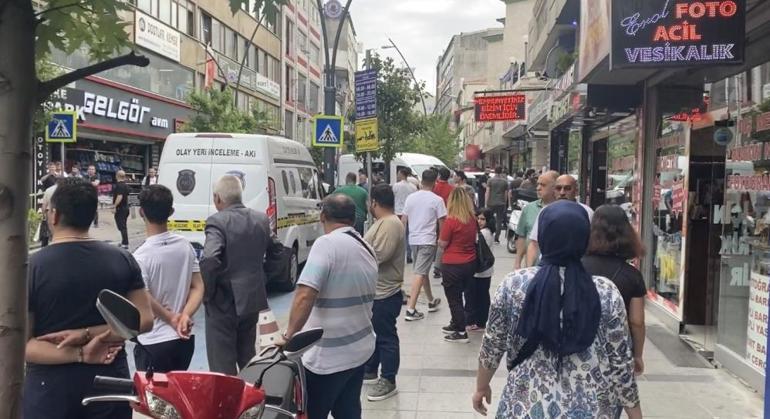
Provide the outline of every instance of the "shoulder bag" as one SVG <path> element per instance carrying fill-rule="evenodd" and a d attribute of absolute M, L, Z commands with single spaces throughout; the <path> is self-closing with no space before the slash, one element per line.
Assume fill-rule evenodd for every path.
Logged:
<path fill-rule="evenodd" d="M 493 254 L 481 232 L 477 225 L 476 259 L 476 268 L 475 273 L 480 273 L 486 271 L 494 266 L 495 262 L 495 258 Z"/>

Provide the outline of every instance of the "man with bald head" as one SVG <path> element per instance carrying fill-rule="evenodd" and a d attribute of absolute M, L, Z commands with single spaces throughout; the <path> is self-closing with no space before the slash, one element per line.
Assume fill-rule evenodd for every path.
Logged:
<path fill-rule="evenodd" d="M 302 357 L 307 383 L 307 412 L 309 418 L 326 418 L 331 414 L 335 418 L 361 419 L 361 394 L 366 364 L 375 350 L 376 337 L 372 323 L 373 303 L 377 293 L 378 265 L 376 251 L 360 237 L 353 227 L 356 217 L 354 201 L 346 195 L 335 194 L 324 198 L 320 218 L 325 234 L 317 239 L 311 249 L 297 285 L 284 338 L 288 340 L 299 331 L 319 327 L 323 329 L 323 336 L 317 345 L 306 352 Z M 402 257 L 403 248 L 397 254 Z"/>
<path fill-rule="evenodd" d="M 577 202 L 585 209 L 590 220 L 593 215 L 593 210 L 588 206 L 577 201 L 577 196 L 578 188 L 576 179 L 570 175 L 566 174 L 558 177 L 555 184 L 554 189 L 555 196 L 557 200 L 567 200 Z M 533 266 L 539 255 L 539 249 L 537 236 L 538 234 L 538 221 L 536 220 L 530 233 L 529 238 L 529 243 L 527 249 L 527 261 L 529 266 Z"/>
<path fill-rule="evenodd" d="M 514 260 L 514 269 L 524 268 L 532 265 L 525 265 L 521 262 L 526 261 L 527 247 L 530 233 L 535 224 L 541 210 L 545 206 L 556 200 L 556 196 L 554 191 L 554 187 L 559 174 L 555 171 L 548 171 L 539 177 L 537 181 L 536 191 L 539 199 L 528 204 L 523 209 L 517 227 L 516 233 L 517 237 L 516 246 L 517 251 Z"/>

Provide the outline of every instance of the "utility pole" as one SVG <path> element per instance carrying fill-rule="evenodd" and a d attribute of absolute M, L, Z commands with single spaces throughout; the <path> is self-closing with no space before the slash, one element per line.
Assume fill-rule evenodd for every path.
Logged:
<path fill-rule="evenodd" d="M 320 16 L 322 33 L 324 42 L 325 63 L 324 68 L 324 115 L 336 115 L 336 77 L 335 75 L 337 52 L 340 37 L 346 20 L 349 16 L 349 10 L 352 0 L 347 0 L 342 12 L 337 30 L 333 42 L 331 55 L 329 49 L 329 40 L 326 17 L 322 0 L 316 0 Z M 336 180 L 337 162 L 336 156 L 337 150 L 334 148 L 328 147 L 324 149 L 324 171 L 326 182 L 330 185 L 335 185 Z M 344 120 L 343 127 L 341 135 L 344 135 Z"/>
<path fill-rule="evenodd" d="M 422 104 L 425 116 L 428 117 L 428 113 L 423 91 L 411 67 L 407 61 L 405 57 L 393 40 L 389 36 L 388 40 L 391 44 L 389 45 L 381 47 L 384 49 L 395 49 L 403 61 L 407 68 L 416 86 L 420 93 L 420 97 Z"/>

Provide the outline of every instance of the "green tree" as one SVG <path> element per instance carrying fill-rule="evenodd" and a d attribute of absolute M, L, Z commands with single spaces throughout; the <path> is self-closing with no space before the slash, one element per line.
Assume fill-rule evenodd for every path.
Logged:
<path fill-rule="evenodd" d="M 434 114 L 419 117 L 420 131 L 406 144 L 405 151 L 430 155 L 437 157 L 449 167 L 455 167 L 460 150 L 459 133 L 450 127 L 450 115 Z"/>
<path fill-rule="evenodd" d="M 21 416 L 20 405 L 24 363 L 25 335 L 27 323 L 26 295 L 27 227 L 26 227 L 31 168 L 30 150 L 32 139 L 33 118 L 38 108 L 56 90 L 84 77 L 124 65 L 147 66 L 150 60 L 129 50 L 132 46 L 124 28 L 128 23 L 120 20 L 119 16 L 133 7 L 129 2 L 121 0 L 0 0 L 0 118 L 0 146 L 3 150 L 0 158 L 0 263 L 3 268 L 0 276 L 0 332 L 0 418 L 15 418 Z M 36 59 L 44 59 L 54 49 L 70 54 L 83 46 L 87 47 L 94 64 L 48 79 L 42 67 L 37 72 Z M 256 12 L 274 16 L 283 0 L 257 0 L 255 4 Z M 229 0 L 233 12 L 249 4 L 249 0 Z"/>
<path fill-rule="evenodd" d="M 386 163 L 386 169 L 390 166 L 390 162 L 397 153 L 405 151 L 411 139 L 420 129 L 420 116 L 412 110 L 419 101 L 422 87 L 415 85 L 408 69 L 396 66 L 392 58 L 383 58 L 375 53 L 371 59 L 369 67 L 378 71 L 377 92 L 377 103 L 379 123 L 380 151 L 374 156 L 381 156 Z"/>
<path fill-rule="evenodd" d="M 266 113 L 254 107 L 251 113 L 242 111 L 235 106 L 231 89 L 227 88 L 223 90 L 195 91 L 190 93 L 187 98 L 188 103 L 194 111 L 194 115 L 184 126 L 184 132 L 216 132 L 239 133 L 266 133 L 273 129 L 273 122 L 268 117 Z"/>

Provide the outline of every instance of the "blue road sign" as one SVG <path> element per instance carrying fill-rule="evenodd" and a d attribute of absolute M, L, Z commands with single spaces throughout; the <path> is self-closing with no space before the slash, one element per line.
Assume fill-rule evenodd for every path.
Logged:
<path fill-rule="evenodd" d="M 314 125 L 314 133 L 312 145 L 316 147 L 342 147 L 343 143 L 343 116 L 319 115 L 313 119 Z"/>
<path fill-rule="evenodd" d="M 77 114 L 73 111 L 58 111 L 52 113 L 52 119 L 47 126 L 45 136 L 46 142 L 69 143 L 75 143 L 77 138 Z"/>
<path fill-rule="evenodd" d="M 373 118 L 377 116 L 377 102 L 376 98 L 377 84 L 377 77 L 378 75 L 376 70 L 367 70 L 355 72 L 355 90 L 356 112 L 356 120 Z"/>

